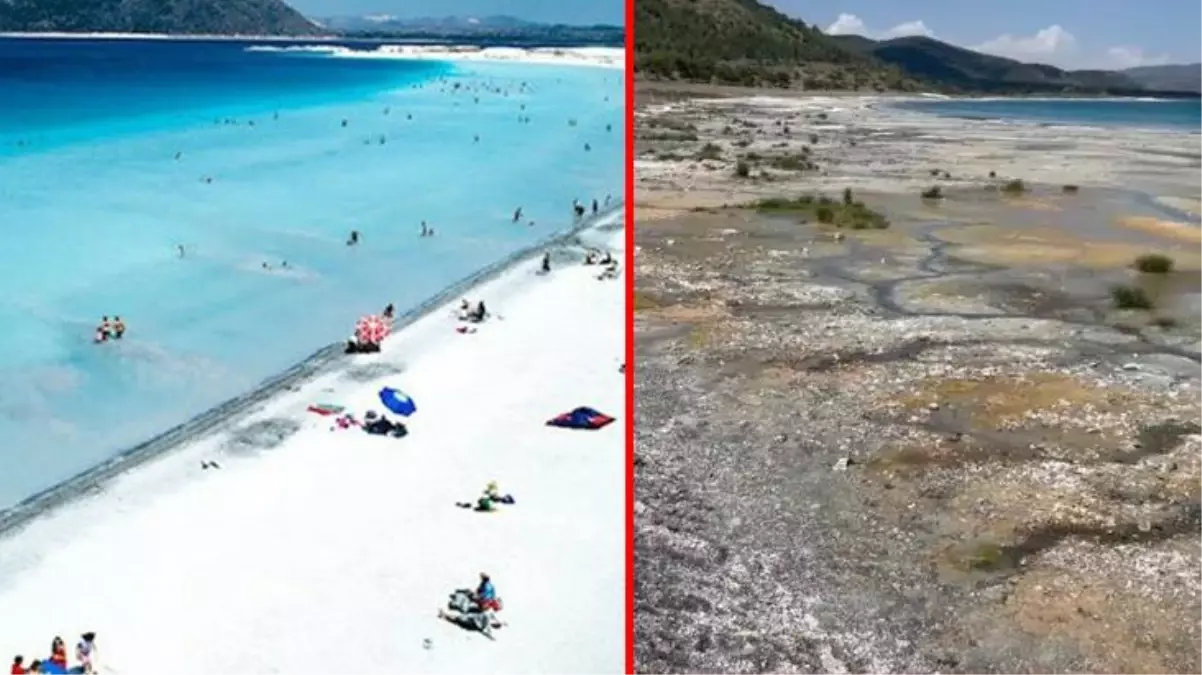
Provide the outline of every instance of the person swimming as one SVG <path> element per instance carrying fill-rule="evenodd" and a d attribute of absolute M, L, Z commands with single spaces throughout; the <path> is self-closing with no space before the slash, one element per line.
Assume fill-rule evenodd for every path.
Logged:
<path fill-rule="evenodd" d="M 184 258 L 186 254 L 185 248 L 182 244 L 177 246 L 178 251 L 179 255 L 180 258 Z"/>
<path fill-rule="evenodd" d="M 352 246 L 357 245 L 360 241 L 360 233 L 356 230 L 352 230 L 347 241 L 347 246 Z"/>
<path fill-rule="evenodd" d="M 522 208 L 518 207 L 515 211 L 512 218 L 513 222 L 517 222 L 521 219 L 522 215 Z"/>
<path fill-rule="evenodd" d="M 114 316 L 114 320 L 112 326 L 112 337 L 115 339 L 121 339 L 126 331 L 126 326 L 123 320 L 118 316 Z"/>
<path fill-rule="evenodd" d="M 108 315 L 102 317 L 102 320 L 96 329 L 95 338 L 96 343 L 106 342 L 110 337 L 112 332 L 112 328 Z"/>

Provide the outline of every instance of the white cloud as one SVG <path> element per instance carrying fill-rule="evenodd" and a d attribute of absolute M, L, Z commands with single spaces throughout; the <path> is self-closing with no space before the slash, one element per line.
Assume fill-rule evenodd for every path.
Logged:
<path fill-rule="evenodd" d="M 974 50 L 1027 62 L 1033 62 L 1060 65 L 1073 58 L 1076 52 L 1076 38 L 1070 33 L 1059 25 L 1053 25 L 1038 31 L 1032 36 L 1014 36 L 1009 33 L 970 48 Z"/>
<path fill-rule="evenodd" d="M 1062 26 L 1054 24 L 1028 35 L 1005 34 L 968 48 L 976 51 L 1014 59 L 1022 62 L 1047 64 L 1067 69 L 1122 69 L 1144 65 L 1160 65 L 1174 62 L 1173 58 L 1164 54 L 1147 54 L 1139 46 L 1114 46 L 1100 51 L 1095 48 L 1084 50 L 1074 35 Z M 824 31 L 831 35 L 859 35 L 878 40 L 909 36 L 936 37 L 934 32 L 921 20 L 906 21 L 884 30 L 870 28 L 857 14 L 842 13 Z"/>
<path fill-rule="evenodd" d="M 1141 48 L 1129 46 L 1116 46 L 1107 50 L 1106 54 L 1107 58 L 1105 64 L 1099 67 L 1118 69 L 1125 69 L 1139 66 L 1162 65 L 1174 62 L 1171 56 L 1165 54 L 1153 55 L 1145 54 Z"/>
<path fill-rule="evenodd" d="M 1115 70 L 1144 65 L 1160 65 L 1173 62 L 1172 57 L 1164 54 L 1145 54 L 1141 48 L 1136 46 L 1116 46 L 1100 51 L 1093 49 L 1082 49 L 1074 35 L 1059 25 L 1052 25 L 1027 36 L 1017 36 L 1006 34 L 970 48 L 977 51 L 1006 57 L 1025 62 L 1047 64 L 1067 69 L 1098 69 Z"/>
<path fill-rule="evenodd" d="M 855 14 L 842 13 L 825 31 L 829 35 L 859 35 L 873 39 L 887 39 L 906 36 L 920 35 L 934 38 L 934 32 L 921 20 L 907 21 L 883 31 L 876 31 L 871 29 Z"/>

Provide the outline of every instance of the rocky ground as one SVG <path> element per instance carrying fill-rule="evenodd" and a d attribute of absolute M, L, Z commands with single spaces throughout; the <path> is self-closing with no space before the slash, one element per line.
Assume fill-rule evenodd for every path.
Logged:
<path fill-rule="evenodd" d="M 636 661 L 639 672 L 1198 672 L 1200 664 L 1200 467 L 1198 250 L 1179 229 L 1113 227 L 1092 237 L 1089 221 L 1122 219 L 1129 203 L 1096 183 L 1068 197 L 1047 182 L 1018 197 L 981 189 L 989 177 L 946 181 L 947 198 L 926 204 L 905 187 L 932 182 L 924 164 L 954 165 L 929 147 L 898 147 L 894 157 L 930 156 L 889 178 L 856 178 L 835 150 L 815 162 L 832 168 L 795 172 L 773 169 L 766 160 L 746 178 L 734 175 L 731 159 L 653 161 L 672 165 L 711 162 L 721 168 L 640 172 L 637 220 Z M 792 211 L 723 206 L 788 190 L 835 190 L 835 178 L 890 221 L 887 229 L 838 229 Z M 639 124 L 643 155 L 723 143 L 728 118 L 696 116 L 701 103 L 687 102 L 685 113 L 645 108 Z M 1156 306 L 1149 310 L 1115 310 L 1109 288 L 1117 284 L 1147 284 Z M 1129 270 L 1132 258 L 1151 249 L 1175 259 L 1178 271 L 1150 280 Z M 1196 195 L 1173 187 L 1179 179 L 1164 171 L 1141 178 L 1178 206 L 1144 215 L 1162 220 Z M 753 142 L 771 148 L 786 131 L 769 121 Z M 662 129 L 686 126 L 695 140 L 646 140 Z M 956 145 L 960 168 L 987 162 Z M 740 116 L 774 114 L 741 103 Z M 828 119 L 850 104 L 830 98 Z M 824 130 L 832 145 L 848 140 Z"/>

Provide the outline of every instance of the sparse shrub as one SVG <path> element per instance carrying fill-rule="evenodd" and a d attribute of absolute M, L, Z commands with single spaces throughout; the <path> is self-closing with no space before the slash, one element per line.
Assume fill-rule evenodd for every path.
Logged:
<path fill-rule="evenodd" d="M 1124 309 L 1147 310 L 1153 308 L 1153 302 L 1151 298 L 1144 289 L 1135 286 L 1123 285 L 1113 287 L 1111 294 L 1114 306 L 1119 309 Z"/>
<path fill-rule="evenodd" d="M 819 196 L 817 199 L 817 203 L 821 206 L 829 206 L 834 204 L 833 200 L 828 197 L 824 196 Z"/>
<path fill-rule="evenodd" d="M 750 166 L 745 160 L 740 160 L 736 163 L 735 172 L 736 177 L 743 178 L 747 178 L 750 173 Z"/>
<path fill-rule="evenodd" d="M 1062 187 L 1062 192 L 1066 194 L 1076 194 L 1079 190 L 1079 186 L 1071 184 L 1067 184 Z"/>
<path fill-rule="evenodd" d="M 722 148 L 714 143 L 706 143 L 697 154 L 697 160 L 717 160 L 722 158 Z"/>
<path fill-rule="evenodd" d="M 829 206 L 824 205 L 817 208 L 815 212 L 815 216 L 820 223 L 829 224 L 834 223 L 834 210 Z"/>
<path fill-rule="evenodd" d="M 1013 179 L 1004 184 L 1001 188 L 1003 192 L 1013 195 L 1025 193 L 1025 185 L 1021 179 Z"/>
<path fill-rule="evenodd" d="M 990 179 L 995 178 L 996 178 L 996 171 L 991 170 L 988 175 Z"/>
<path fill-rule="evenodd" d="M 941 170 L 937 168 L 930 170 L 930 175 L 933 177 L 937 177 L 941 174 Z"/>
<path fill-rule="evenodd" d="M 851 187 L 846 187 L 843 192 L 843 204 L 846 206 L 851 206 L 855 200 Z"/>
<path fill-rule="evenodd" d="M 1134 265 L 1136 269 L 1142 273 L 1149 274 L 1166 274 L 1172 271 L 1174 263 L 1173 259 L 1167 256 L 1160 254 L 1145 254 L 1137 258 Z"/>
<path fill-rule="evenodd" d="M 811 145 L 815 145 L 819 142 L 819 138 L 817 134 L 810 134 L 809 139 Z"/>
<path fill-rule="evenodd" d="M 933 200 L 943 199 L 943 195 L 940 186 L 932 186 L 922 192 L 921 195 L 922 199 Z"/>
<path fill-rule="evenodd" d="M 1173 328 L 1177 326 L 1177 320 L 1168 316 L 1159 316 L 1152 319 L 1152 324 L 1160 328 L 1165 330 Z"/>

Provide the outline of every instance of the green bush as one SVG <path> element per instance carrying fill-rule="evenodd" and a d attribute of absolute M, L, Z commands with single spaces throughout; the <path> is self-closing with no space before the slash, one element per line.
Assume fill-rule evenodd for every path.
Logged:
<path fill-rule="evenodd" d="M 1141 288 L 1135 286 L 1121 285 L 1113 288 L 1111 293 L 1114 306 L 1119 309 L 1126 309 L 1147 310 L 1153 308 L 1153 302 L 1150 296 Z"/>
<path fill-rule="evenodd" d="M 1062 192 L 1066 194 L 1076 194 L 1079 190 L 1079 186 L 1071 184 L 1067 184 L 1062 187 Z"/>
<path fill-rule="evenodd" d="M 1134 265 L 1140 272 L 1148 274 L 1166 274 L 1172 271 L 1174 264 L 1173 258 L 1160 254 L 1146 254 L 1137 258 Z"/>
<path fill-rule="evenodd" d="M 1025 192 L 1025 185 L 1021 179 L 1014 179 L 1009 181 L 1002 186 L 1002 191 L 1008 194 L 1014 195 L 1015 194 L 1021 194 Z"/>
<path fill-rule="evenodd" d="M 933 200 L 942 199 L 943 197 L 942 191 L 940 187 L 936 185 L 922 191 L 921 196 L 924 199 Z"/>
<path fill-rule="evenodd" d="M 697 154 L 696 158 L 699 160 L 717 160 L 722 158 L 722 148 L 711 142 L 704 145 Z"/>
<path fill-rule="evenodd" d="M 833 223 L 835 218 L 834 210 L 829 206 L 824 205 L 817 208 L 815 212 L 815 216 L 820 223 L 829 224 Z"/>
<path fill-rule="evenodd" d="M 739 160 L 736 165 L 735 170 L 735 175 L 740 178 L 747 178 L 750 173 L 750 166 L 745 160 Z"/>

